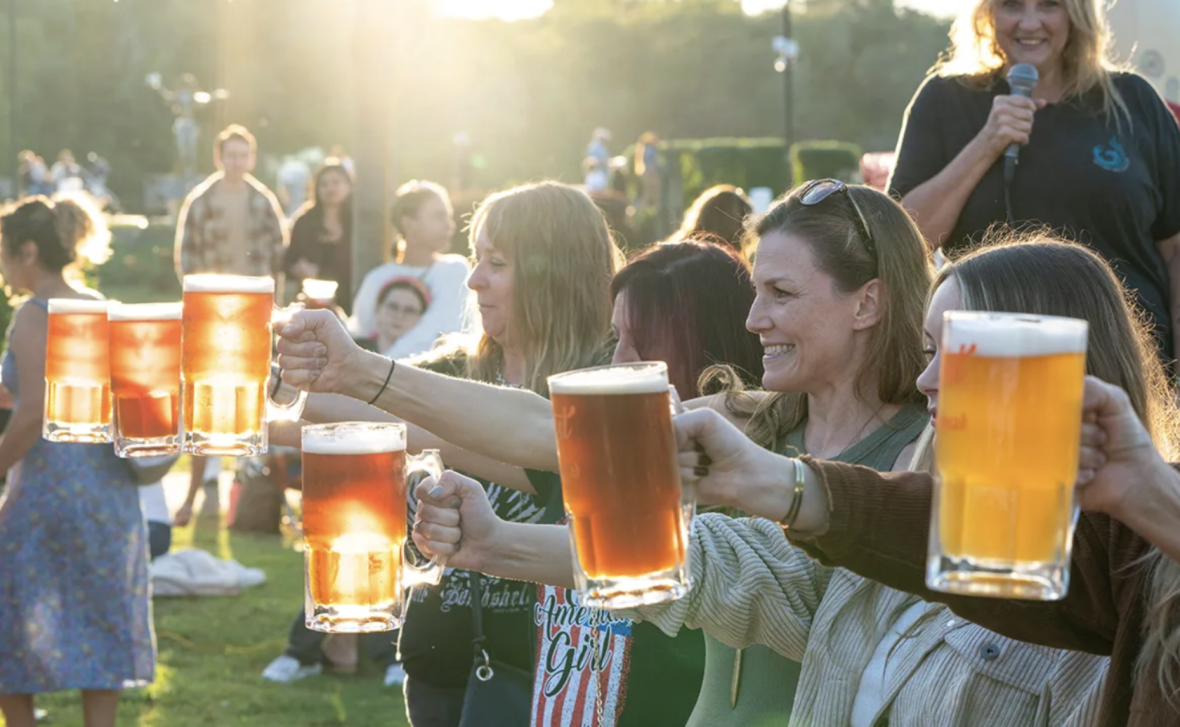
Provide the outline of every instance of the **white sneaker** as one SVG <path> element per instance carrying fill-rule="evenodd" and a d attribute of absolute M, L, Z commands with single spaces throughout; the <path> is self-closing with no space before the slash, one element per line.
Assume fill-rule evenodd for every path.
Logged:
<path fill-rule="evenodd" d="M 272 661 L 262 672 L 262 678 L 276 683 L 289 683 L 313 676 L 321 675 L 323 668 L 321 664 L 303 665 L 295 658 L 284 654 Z"/>
<path fill-rule="evenodd" d="M 390 664 L 386 671 L 383 684 L 387 687 L 393 687 L 402 685 L 406 677 L 406 673 L 400 663 Z"/>

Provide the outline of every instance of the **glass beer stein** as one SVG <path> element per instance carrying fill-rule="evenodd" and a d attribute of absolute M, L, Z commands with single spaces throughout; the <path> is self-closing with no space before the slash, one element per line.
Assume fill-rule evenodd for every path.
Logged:
<path fill-rule="evenodd" d="M 109 349 L 108 301 L 66 298 L 52 298 L 47 301 L 48 323 L 46 354 L 43 438 L 55 442 L 94 443 L 110 442 L 111 403 Z"/>
<path fill-rule="evenodd" d="M 174 455 L 179 453 L 179 424 L 181 323 L 182 303 L 128 305 L 112 303 L 108 310 L 110 346 L 110 378 L 114 409 L 112 437 L 116 453 L 121 457 L 150 457 Z"/>
<path fill-rule="evenodd" d="M 960 594 L 1047 600 L 1063 599 L 1068 587 L 1069 556 L 1076 511 L 1073 497 L 1078 465 L 1088 329 L 1087 321 L 1046 316 L 952 311 L 944 319 L 936 432 L 936 478 L 926 581 L 931 589 Z"/>
<path fill-rule="evenodd" d="M 404 616 L 404 589 L 419 584 L 438 584 L 443 567 L 437 559 L 422 569 L 411 563 L 406 553 L 408 500 L 407 479 L 417 471 L 440 478 L 444 467 L 437 450 L 427 450 L 416 456 L 407 456 L 405 424 L 352 422 L 305 426 L 302 431 L 302 481 L 306 579 L 305 600 L 306 626 L 312 630 L 335 633 L 386 631 L 399 627 Z"/>
<path fill-rule="evenodd" d="M 674 600 L 686 594 L 690 586 L 687 558 L 688 529 L 696 506 L 681 486 L 672 421 L 672 403 L 665 363 L 653 362 L 599 367 L 556 375 L 548 378 L 553 408 L 564 502 L 575 553 L 575 580 L 583 606 L 617 609 Z"/>
<path fill-rule="evenodd" d="M 277 310 L 274 304 L 274 282 L 273 278 L 210 274 L 184 276 L 181 357 L 182 452 L 205 456 L 245 456 L 266 453 L 268 441 L 267 421 L 298 421 L 307 397 L 302 391 L 292 403 L 281 407 L 270 400 L 268 389 L 274 324 L 283 323 L 297 308 Z"/>

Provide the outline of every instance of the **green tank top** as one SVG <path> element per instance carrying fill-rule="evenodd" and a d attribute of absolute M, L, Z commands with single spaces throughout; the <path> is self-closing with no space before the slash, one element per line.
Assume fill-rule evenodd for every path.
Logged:
<path fill-rule="evenodd" d="M 740 650 L 732 649 L 705 633 L 706 654 L 704 675 L 699 697 L 686 727 L 766 727 L 786 725 L 792 708 L 801 669 L 800 663 L 781 656 L 767 646 L 756 645 Z M 833 459 L 840 462 L 863 465 L 881 471 L 891 471 L 904 448 L 917 439 L 929 420 L 927 412 L 919 406 L 911 405 L 902 408 L 892 419 Z M 789 456 L 805 454 L 803 436 L 805 427 L 801 425 L 782 440 L 774 450 Z"/>

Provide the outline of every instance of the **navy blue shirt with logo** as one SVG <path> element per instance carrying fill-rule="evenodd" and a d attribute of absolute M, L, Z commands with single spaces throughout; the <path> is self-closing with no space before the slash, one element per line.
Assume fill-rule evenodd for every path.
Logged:
<path fill-rule="evenodd" d="M 1121 93 L 1131 119 L 1118 125 L 1104 117 L 1097 94 L 1067 103 L 1050 104 L 1036 113 L 1029 144 L 1023 148 L 1010 194 L 1017 229 L 1050 228 L 1060 236 L 1083 243 L 1109 262 L 1153 322 L 1162 354 L 1168 360 L 1174 358 L 1168 271 L 1156 243 L 1180 233 L 1180 129 L 1174 116 L 1152 86 L 1137 74 L 1119 73 L 1113 76 L 1114 87 Z M 1000 77 L 983 90 L 966 86 L 959 78 L 931 76 L 922 84 L 907 110 L 894 170 L 889 183 L 890 193 L 900 198 L 941 172 L 985 127 L 995 96 L 1011 93 L 1007 82 Z M 968 199 L 951 234 L 943 242 L 943 252 L 952 259 L 980 242 L 990 227 L 1006 220 L 1002 156 L 982 179 Z"/>

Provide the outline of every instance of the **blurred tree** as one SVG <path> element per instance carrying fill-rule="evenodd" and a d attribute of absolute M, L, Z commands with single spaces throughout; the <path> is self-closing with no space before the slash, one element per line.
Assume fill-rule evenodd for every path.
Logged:
<path fill-rule="evenodd" d="M 776 137 L 781 131 L 783 102 L 769 42 L 780 28 L 777 12 L 754 17 L 742 14 L 737 0 L 561 0 L 542 18 L 512 23 L 435 18 L 426 0 L 384 3 L 397 17 L 397 74 L 382 88 L 353 88 L 349 65 L 352 51 L 351 2 L 315 0 L 19 0 L 19 145 L 51 158 L 63 147 L 103 154 L 114 166 L 111 184 L 130 209 L 137 209 L 143 175 L 174 169 L 170 111 L 144 83 L 145 74 L 158 70 L 167 80 L 192 71 L 206 88 L 224 87 L 232 94 L 221 110 L 206 111 L 202 149 L 221 122 L 243 122 L 258 134 L 262 155 L 279 156 L 310 146 L 349 145 L 351 93 L 393 94 L 400 177 L 450 178 L 454 159 L 453 136 L 465 131 L 473 153 L 486 160 L 473 182 L 484 189 L 546 176 L 580 180 L 580 160 L 592 128 L 611 128 L 616 154 L 649 129 L 666 139 L 720 136 Z M 874 151 L 893 147 L 906 103 L 946 42 L 946 24 L 913 12 L 894 10 L 891 0 L 809 0 L 795 16 L 801 52 L 796 77 L 797 131 L 801 139 L 841 139 Z M 9 90 L 0 86 L 0 144 L 5 144 Z M 0 148 L 9 169 L 17 149 Z"/>

